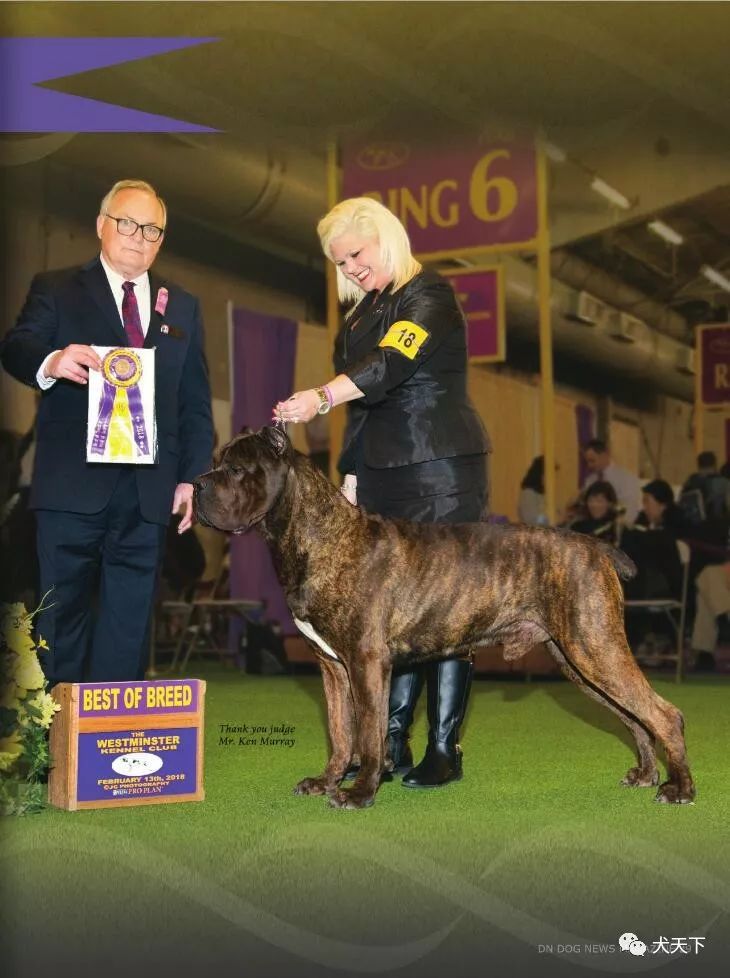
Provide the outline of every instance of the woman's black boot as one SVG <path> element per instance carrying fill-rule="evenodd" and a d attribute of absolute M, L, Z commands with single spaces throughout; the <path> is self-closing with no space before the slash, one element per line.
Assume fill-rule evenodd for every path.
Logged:
<path fill-rule="evenodd" d="M 416 704 L 424 682 L 424 669 L 420 667 L 412 671 L 393 673 L 391 680 L 388 727 L 388 755 L 393 763 L 392 774 L 403 774 L 413 768 L 413 759 L 409 743 L 409 731 L 412 724 Z M 353 764 L 346 771 L 343 780 L 355 777 L 359 769 L 359 765 Z M 393 780 L 389 776 L 383 780 Z"/>
<path fill-rule="evenodd" d="M 465 715 L 473 671 L 473 665 L 470 659 L 450 659 L 430 664 L 427 668 L 427 702 L 429 726 L 428 743 L 424 759 L 401 779 L 404 786 L 414 788 L 430 788 L 444 785 L 462 778 L 462 756 L 458 741 L 459 731 Z"/>

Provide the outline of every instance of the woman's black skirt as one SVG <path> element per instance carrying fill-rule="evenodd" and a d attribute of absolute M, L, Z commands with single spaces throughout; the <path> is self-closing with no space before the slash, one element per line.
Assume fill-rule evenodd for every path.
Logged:
<path fill-rule="evenodd" d="M 369 512 L 389 518 L 401 518 L 416 522 L 440 522 L 451 523 L 478 522 L 487 519 L 489 503 L 488 458 L 485 453 L 422 462 L 393 468 L 374 469 L 362 464 L 357 467 L 357 502 Z"/>

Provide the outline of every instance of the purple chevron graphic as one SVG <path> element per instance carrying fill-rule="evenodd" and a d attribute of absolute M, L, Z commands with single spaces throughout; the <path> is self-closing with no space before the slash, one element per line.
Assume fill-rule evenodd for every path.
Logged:
<path fill-rule="evenodd" d="M 218 38 L 106 37 L 29 37 L 11 38 L 0 38 L 0 132 L 216 132 L 216 129 L 83 97 L 58 92 L 37 86 L 41 83 L 218 40 Z"/>

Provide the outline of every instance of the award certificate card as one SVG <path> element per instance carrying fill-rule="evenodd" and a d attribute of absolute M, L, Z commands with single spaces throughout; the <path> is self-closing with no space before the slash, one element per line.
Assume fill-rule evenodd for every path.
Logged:
<path fill-rule="evenodd" d="M 115 348 L 93 346 L 103 362 L 100 371 L 89 370 L 88 403 L 87 462 L 142 464 L 154 464 L 156 460 L 155 383 L 155 349 L 125 347 Z"/>

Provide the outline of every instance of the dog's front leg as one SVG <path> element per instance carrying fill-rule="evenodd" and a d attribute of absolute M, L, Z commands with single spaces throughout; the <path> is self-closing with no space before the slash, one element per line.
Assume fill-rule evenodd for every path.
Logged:
<path fill-rule="evenodd" d="M 297 784 L 294 790 L 295 794 L 321 795 L 335 790 L 351 760 L 353 748 L 353 709 L 348 676 L 344 665 L 338 661 L 321 658 L 320 663 L 327 707 L 329 736 L 331 750 L 328 762 L 323 773 L 316 777 L 305 778 Z"/>
<path fill-rule="evenodd" d="M 338 808 L 357 809 L 372 806 L 384 769 L 391 667 L 385 649 L 382 655 L 368 654 L 369 661 L 350 665 L 350 684 L 352 693 L 361 762 L 359 772 L 350 790 L 338 789 L 330 793 L 330 805 Z"/>

